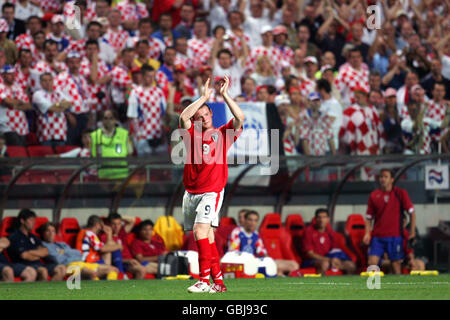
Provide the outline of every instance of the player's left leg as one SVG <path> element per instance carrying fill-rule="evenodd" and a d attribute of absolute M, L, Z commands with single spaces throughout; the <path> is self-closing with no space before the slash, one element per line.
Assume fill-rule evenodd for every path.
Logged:
<path fill-rule="evenodd" d="M 219 193 L 214 193 L 209 201 L 210 203 L 209 205 L 214 208 L 213 216 L 211 218 L 211 227 L 208 237 L 210 243 L 211 249 L 211 275 L 214 283 L 211 287 L 210 293 L 223 292 L 227 291 L 223 281 L 223 277 L 220 266 L 220 258 L 218 250 L 215 241 L 215 236 L 214 231 L 219 225 L 219 214 L 221 207 L 223 199 L 224 189 Z"/>
<path fill-rule="evenodd" d="M 392 237 L 388 239 L 387 251 L 389 259 L 392 261 L 391 266 L 392 264 L 393 273 L 396 274 L 401 274 L 402 263 L 404 258 L 403 243 L 403 238 L 401 237 Z"/>

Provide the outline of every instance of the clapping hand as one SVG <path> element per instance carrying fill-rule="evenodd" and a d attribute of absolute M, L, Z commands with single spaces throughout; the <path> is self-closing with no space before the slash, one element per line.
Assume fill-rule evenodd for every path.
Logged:
<path fill-rule="evenodd" d="M 208 78 L 203 87 L 202 91 L 202 95 L 207 101 L 209 100 L 212 93 L 212 89 L 210 89 L 210 78 Z"/>
<path fill-rule="evenodd" d="M 228 93 L 228 89 L 230 84 L 230 80 L 229 77 L 225 76 L 224 75 L 224 80 L 221 85 L 220 92 L 220 93 L 224 98 Z"/>

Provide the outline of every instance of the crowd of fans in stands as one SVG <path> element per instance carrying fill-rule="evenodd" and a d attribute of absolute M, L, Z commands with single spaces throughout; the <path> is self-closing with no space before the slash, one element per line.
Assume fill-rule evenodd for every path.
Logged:
<path fill-rule="evenodd" d="M 177 126 L 177 115 L 198 95 L 205 80 L 211 78 L 216 93 L 225 74 L 231 78 L 230 95 L 239 102 L 256 101 L 275 104 L 284 127 L 284 154 L 326 155 L 338 153 L 364 155 L 400 153 L 423 154 L 438 152 L 442 142 L 442 152 L 449 152 L 450 42 L 450 4 L 448 0 L 371 1 L 357 0 L 191 0 L 116 1 L 104 0 L 12 0 L 1 1 L 0 40 L 0 156 L 8 155 L 6 146 L 37 144 L 50 146 L 81 145 L 84 132 L 102 127 L 101 114 L 111 109 L 118 125 L 128 130 L 138 156 L 151 152 L 168 154 L 169 135 Z M 369 16 L 366 11 L 368 5 L 376 5 L 379 11 L 379 28 L 368 28 Z M 220 94 L 213 94 L 212 101 L 221 102 Z M 77 156 L 90 156 L 87 149 Z"/>

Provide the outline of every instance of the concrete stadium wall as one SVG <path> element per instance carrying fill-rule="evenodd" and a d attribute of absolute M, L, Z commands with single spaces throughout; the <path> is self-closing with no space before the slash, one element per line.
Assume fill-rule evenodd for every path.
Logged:
<path fill-rule="evenodd" d="M 437 227 L 439 220 L 450 220 L 450 204 L 416 204 L 417 226 L 420 234 L 425 235 L 429 227 Z M 76 217 L 82 227 L 86 223 L 88 216 L 94 214 L 105 217 L 108 213 L 108 209 L 88 208 L 72 208 L 62 210 L 62 217 Z M 128 208 L 122 208 L 118 211 L 123 215 L 137 216 L 143 219 L 151 219 L 155 222 L 157 218 L 165 213 L 165 207 L 140 208 L 130 207 Z M 315 210 L 320 206 L 304 205 L 302 206 L 284 206 L 283 211 L 282 220 L 284 221 L 288 214 L 299 213 L 303 216 L 305 223 L 311 221 Z M 352 213 L 365 213 L 366 205 L 337 205 L 335 212 L 335 223 L 339 224 L 345 222 L 348 215 Z M 267 206 L 251 206 L 246 208 L 258 211 L 262 215 L 268 213 L 273 212 L 273 207 Z M 52 213 L 52 209 L 35 209 L 36 214 L 51 219 Z M 233 217 L 237 220 L 238 211 L 243 207 L 229 207 L 228 216 Z M 181 224 L 183 221 L 181 207 L 176 207 L 174 213 L 175 219 Z M 3 216 L 16 216 L 19 210 L 6 209 Z"/>

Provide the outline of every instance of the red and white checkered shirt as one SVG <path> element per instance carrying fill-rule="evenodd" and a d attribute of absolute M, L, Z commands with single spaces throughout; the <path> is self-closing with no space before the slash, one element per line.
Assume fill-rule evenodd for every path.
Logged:
<path fill-rule="evenodd" d="M 108 29 L 108 30 L 103 37 L 115 50 L 121 50 L 124 48 L 129 36 L 128 32 L 125 31 L 121 29 L 117 32 L 113 31 L 112 29 Z"/>
<path fill-rule="evenodd" d="M 275 73 L 278 77 L 281 73 L 281 62 L 283 58 L 283 53 L 278 47 L 272 46 L 269 48 L 263 46 L 259 46 L 252 49 L 249 57 L 246 63 L 245 69 L 251 72 L 255 71 L 256 62 L 258 58 L 263 55 L 268 56 L 271 62 Z"/>
<path fill-rule="evenodd" d="M 374 108 L 368 106 L 366 107 L 360 107 L 359 105 L 355 104 L 344 110 L 343 115 L 343 119 L 339 135 L 341 142 L 350 147 L 351 151 L 351 154 L 362 155 L 375 155 L 380 154 L 386 143 L 386 140 L 383 126 L 377 113 Z"/>
<path fill-rule="evenodd" d="M 88 1 L 87 8 L 84 16 L 87 21 L 92 21 L 98 19 L 97 14 L 95 10 L 96 8 L 96 2 L 94 1 Z"/>
<path fill-rule="evenodd" d="M 5 123 L 9 130 L 23 136 L 29 133 L 29 129 L 27 120 L 25 112 L 8 107 L 0 106 L 1 110 L 0 115 L 3 119 L 0 120 L 1 122 Z M 4 84 L 0 84 L 0 104 L 3 104 L 3 100 L 7 98 L 17 99 L 24 102 L 29 102 L 28 97 L 22 89 L 18 84 L 14 83 L 13 85 L 9 87 Z"/>
<path fill-rule="evenodd" d="M 117 104 L 125 103 L 125 95 L 127 88 L 132 85 L 132 80 L 130 75 L 125 66 L 121 65 L 114 67 L 111 72 L 111 94 L 113 102 Z"/>
<path fill-rule="evenodd" d="M 138 86 L 131 91 L 128 107 L 127 116 L 131 118 L 137 118 L 138 122 L 137 135 L 138 140 L 145 140 L 159 138 L 162 136 L 163 131 L 162 124 L 163 126 L 162 117 L 166 107 L 166 101 L 164 95 L 163 90 L 154 86 L 149 88 L 145 88 L 141 86 Z"/>
<path fill-rule="evenodd" d="M 443 103 L 437 103 L 432 100 L 431 100 L 425 116 L 426 117 L 430 118 L 437 122 L 441 122 L 444 121 L 445 116 L 446 112 L 446 105 Z"/>
<path fill-rule="evenodd" d="M 33 95 L 33 104 L 36 105 L 40 112 L 37 119 L 37 135 L 40 142 L 55 140 L 65 141 L 67 137 L 67 121 L 64 112 L 54 112 L 48 111 L 49 106 L 64 100 L 58 91 L 48 92 L 42 89 L 37 91 Z"/>
<path fill-rule="evenodd" d="M 163 71 L 159 70 L 158 69 L 155 76 L 158 87 L 162 88 L 166 88 L 167 87 L 169 83 L 169 79 L 165 73 Z"/>
<path fill-rule="evenodd" d="M 55 91 L 59 91 L 64 99 L 69 101 L 72 103 L 71 112 L 78 114 L 85 113 L 89 112 L 88 97 L 88 85 L 86 80 L 81 74 L 77 77 L 72 75 L 67 72 L 62 72 L 55 78 L 54 83 L 55 87 Z"/>
<path fill-rule="evenodd" d="M 292 131 L 283 141 L 284 154 L 287 155 L 296 155 L 298 154 L 296 149 L 295 140 L 294 134 L 296 134 L 296 127 L 294 124 L 294 127 Z M 289 116 L 287 116 L 285 121 L 284 122 L 285 129 L 289 125 L 294 122 L 294 119 Z"/>
<path fill-rule="evenodd" d="M 213 38 L 209 37 L 204 40 L 199 39 L 194 37 L 194 38 L 188 40 L 188 57 L 192 60 L 194 68 L 197 68 L 203 65 L 208 64 L 208 60 L 210 56 L 211 51 L 214 40 Z"/>
<path fill-rule="evenodd" d="M 149 37 L 147 40 L 149 44 L 149 58 L 153 59 L 158 60 L 165 50 L 166 46 L 161 40 L 157 38 Z M 128 38 L 126 45 L 128 47 L 135 47 L 136 43 L 140 40 L 145 40 L 143 39 L 142 39 L 137 36 L 130 38 Z"/>
<path fill-rule="evenodd" d="M 103 111 L 107 109 L 108 105 L 107 101 L 107 97 L 108 89 L 107 84 L 102 84 L 102 85 L 90 83 L 88 82 L 87 94 L 88 98 L 87 101 L 90 110 Z M 86 80 L 89 78 L 91 70 L 91 63 L 86 57 L 82 59 L 80 66 L 80 74 L 86 78 Z M 99 79 L 111 74 L 106 64 L 102 59 L 98 59 L 97 66 L 97 76 Z M 96 94 L 102 91 L 105 95 L 104 99 L 99 99 Z"/>
<path fill-rule="evenodd" d="M 81 248 L 82 254 L 82 259 L 83 261 L 92 262 L 94 262 L 89 259 L 88 259 L 91 255 L 95 257 L 97 257 L 100 250 L 104 245 L 104 244 L 94 232 L 90 230 L 86 230 L 84 236 L 82 240 Z M 93 254 L 93 253 L 97 253 L 98 254 Z"/>
<path fill-rule="evenodd" d="M 328 148 L 329 139 L 333 139 L 333 133 L 331 127 L 331 123 L 329 119 L 326 115 L 321 115 L 316 119 L 311 116 L 309 112 L 307 112 L 302 114 L 300 122 L 299 130 L 300 138 L 308 141 L 309 149 L 311 155 L 317 156 L 326 155 Z"/>
<path fill-rule="evenodd" d="M 44 59 L 44 53 L 38 51 L 34 43 L 32 36 L 27 33 L 24 33 L 15 38 L 15 43 L 18 51 L 22 50 L 23 49 L 27 49 L 31 51 L 32 55 L 32 64 L 33 66 L 39 61 Z"/>
<path fill-rule="evenodd" d="M 300 84 L 299 89 L 300 87 L 300 92 L 303 97 L 307 98 L 309 94 L 315 91 L 315 88 L 316 84 L 315 79 L 308 79 L 305 77 L 304 77 Z"/>
<path fill-rule="evenodd" d="M 21 70 L 20 65 L 18 62 L 15 66 L 15 83 L 19 85 L 24 92 L 26 93 L 30 84 L 30 73 L 26 74 Z"/>
<path fill-rule="evenodd" d="M 182 65 L 188 70 L 193 68 L 193 61 L 186 55 L 180 54 L 182 53 L 177 52 L 174 64 L 177 65 Z"/>
<path fill-rule="evenodd" d="M 78 52 L 82 58 L 86 56 L 86 52 L 85 47 L 87 39 L 81 39 L 80 40 L 72 41 L 70 43 L 66 49 L 65 48 L 64 52 L 68 53 L 72 51 Z"/>
<path fill-rule="evenodd" d="M 282 61 L 285 62 L 290 63 L 288 64 L 293 65 L 294 52 L 290 47 L 286 46 L 276 46 L 282 53 Z"/>
<path fill-rule="evenodd" d="M 409 117 L 401 121 L 401 125 L 403 132 L 403 137 L 408 143 L 414 139 L 418 138 L 414 144 L 407 148 L 408 150 L 418 154 L 431 154 L 432 151 L 431 146 L 432 137 L 431 134 L 431 130 L 439 127 L 440 123 L 428 117 L 424 117 L 421 123 L 417 128 L 414 128 L 414 123 Z"/>
<path fill-rule="evenodd" d="M 61 2 L 58 0 L 41 0 L 39 1 L 41 9 L 45 12 L 57 12 L 61 10 Z"/>
<path fill-rule="evenodd" d="M 51 73 L 55 78 L 58 74 L 55 69 L 54 71 L 52 68 L 48 63 L 46 60 L 41 60 L 36 63 L 36 64 L 33 69 L 30 70 L 30 85 L 31 89 L 33 92 L 39 89 L 41 89 L 40 82 L 40 75 L 44 73 Z M 62 71 L 66 71 L 67 67 L 65 63 L 61 62 L 55 62 L 56 67 L 62 70 Z"/>
<path fill-rule="evenodd" d="M 139 2 L 135 3 L 131 3 L 127 0 L 121 0 L 117 5 L 117 9 L 121 12 L 122 16 L 122 21 L 138 21 L 149 16 L 149 14 L 146 7 L 144 3 Z"/>
<path fill-rule="evenodd" d="M 355 69 L 350 65 L 346 67 L 341 69 L 340 70 L 335 80 L 336 87 L 340 91 L 344 105 L 344 109 L 354 103 L 355 103 L 353 91 L 355 87 L 360 86 L 367 90 L 368 93 L 370 91 L 369 82 L 368 84 L 369 76 L 369 71 L 365 70 L 361 68 L 359 71 Z"/>
<path fill-rule="evenodd" d="M 438 123 L 442 123 L 444 120 L 446 112 L 446 105 L 443 103 L 437 103 L 432 100 L 431 100 L 429 104 L 428 108 L 425 114 L 425 117 L 430 119 Z M 439 141 L 441 137 L 442 133 L 440 132 L 435 132 L 431 135 L 431 139 L 434 141 Z"/>
<path fill-rule="evenodd" d="M 234 34 L 234 32 L 230 29 L 229 28 L 226 32 L 226 33 L 234 43 L 235 46 L 237 50 L 241 50 L 242 48 L 242 44 L 240 38 Z M 246 43 L 248 47 L 250 43 L 250 37 L 246 34 L 244 34 L 244 40 Z M 230 50 L 232 50 L 232 47 L 231 43 L 227 42 L 224 42 L 224 47 Z"/>
<path fill-rule="evenodd" d="M 72 1 L 68 1 L 64 3 L 63 10 L 63 14 L 65 19 L 75 18 L 76 14 L 76 12 L 74 8 L 76 1 L 74 0 Z M 90 21 L 94 20 L 97 16 L 95 9 L 96 4 L 94 1 L 88 0 L 87 1 L 87 6 L 84 14 L 84 18 L 88 21 Z"/>

